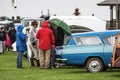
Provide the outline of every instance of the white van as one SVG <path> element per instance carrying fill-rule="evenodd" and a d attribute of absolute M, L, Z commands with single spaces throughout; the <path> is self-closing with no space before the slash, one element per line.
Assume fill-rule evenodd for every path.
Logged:
<path fill-rule="evenodd" d="M 93 16 L 51 16 L 50 19 L 57 18 L 65 22 L 70 26 L 71 30 L 73 33 L 76 32 L 81 32 L 96 31 L 105 31 L 106 29 L 106 21 L 103 20 L 97 17 Z"/>
<path fill-rule="evenodd" d="M 39 29 L 41 25 L 41 23 L 44 19 L 43 18 L 35 17 L 25 17 L 27 18 L 23 18 L 21 22 L 21 26 L 22 24 L 24 28 L 23 31 L 23 33 L 27 33 L 25 32 L 28 31 L 28 33 L 31 28 L 31 22 L 33 21 L 37 21 L 38 22 L 38 26 L 37 29 Z M 16 42 L 12 45 L 13 47 L 12 51 L 16 51 Z"/>
<path fill-rule="evenodd" d="M 37 29 L 39 29 L 41 25 L 41 23 L 44 19 L 43 18 L 35 17 L 27 17 L 23 19 L 22 19 L 21 23 L 24 27 L 23 31 L 25 34 L 25 32 L 30 30 L 31 26 L 31 22 L 33 21 L 37 21 L 38 22 L 38 26 Z"/>

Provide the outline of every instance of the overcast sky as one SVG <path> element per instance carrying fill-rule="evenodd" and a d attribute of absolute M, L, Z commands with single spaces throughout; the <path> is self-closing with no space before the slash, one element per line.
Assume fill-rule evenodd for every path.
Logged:
<path fill-rule="evenodd" d="M 37 17 L 41 16 L 41 12 L 43 9 L 43 13 L 46 14 L 47 14 L 47 12 L 48 8 L 51 15 L 55 14 L 65 16 L 71 16 L 73 13 L 75 8 L 79 8 L 81 13 L 81 16 L 91 16 L 93 14 L 98 17 L 104 20 L 109 20 L 110 15 L 110 11 L 109 7 L 102 6 L 98 6 L 97 3 L 99 3 L 105 0 L 15 0 L 15 5 L 17 6 L 16 10 L 13 9 L 12 4 L 12 0 L 0 0 L 0 15 L 3 16 L 8 16 L 10 17 L 14 15 L 16 16 L 16 15 L 24 17 L 34 17 L 32 16 Z"/>

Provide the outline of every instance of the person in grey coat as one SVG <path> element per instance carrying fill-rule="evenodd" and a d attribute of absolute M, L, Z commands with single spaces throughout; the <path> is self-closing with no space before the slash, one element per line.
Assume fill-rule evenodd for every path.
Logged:
<path fill-rule="evenodd" d="M 34 61 L 35 60 L 36 61 L 36 65 L 39 67 L 40 66 L 39 61 L 39 54 L 38 45 L 38 41 L 35 36 L 36 34 L 36 29 L 38 25 L 37 21 L 33 21 L 31 25 L 32 25 L 32 27 L 29 32 L 28 37 L 28 44 L 27 44 L 29 48 L 28 53 L 28 54 L 30 58 L 30 64 L 33 68 L 35 66 Z"/>

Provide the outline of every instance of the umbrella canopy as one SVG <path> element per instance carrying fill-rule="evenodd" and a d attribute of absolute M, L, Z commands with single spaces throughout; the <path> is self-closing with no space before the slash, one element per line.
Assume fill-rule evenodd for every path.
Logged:
<path fill-rule="evenodd" d="M 71 31 L 70 27 L 67 25 L 68 24 L 59 19 L 55 18 L 54 19 L 50 19 L 51 27 L 53 27 L 54 28 L 58 26 L 62 28 L 63 29 L 65 34 L 67 35 L 71 35 Z"/>

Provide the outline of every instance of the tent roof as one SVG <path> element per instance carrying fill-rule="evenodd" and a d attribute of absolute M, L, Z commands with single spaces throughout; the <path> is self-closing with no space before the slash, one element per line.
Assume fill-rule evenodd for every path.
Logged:
<path fill-rule="evenodd" d="M 96 5 L 103 6 L 107 6 L 116 5 L 116 4 L 120 5 L 120 0 L 106 0 L 104 1 L 99 3 Z"/>

